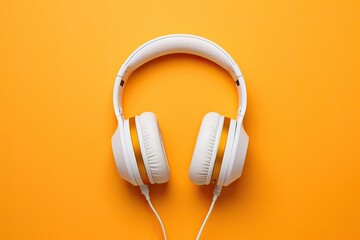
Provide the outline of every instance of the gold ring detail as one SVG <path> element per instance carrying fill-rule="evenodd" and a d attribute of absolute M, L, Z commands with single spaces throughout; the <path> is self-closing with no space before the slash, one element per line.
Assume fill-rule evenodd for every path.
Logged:
<path fill-rule="evenodd" d="M 129 119 L 129 123 L 130 133 L 132 143 L 135 156 L 137 165 L 138 167 L 141 178 L 144 184 L 149 184 L 149 180 L 147 175 L 146 170 L 142 156 L 140 146 L 136 128 L 135 117 L 133 117 Z"/>
<path fill-rule="evenodd" d="M 223 156 L 225 151 L 226 144 L 228 136 L 229 129 L 230 123 L 230 118 L 224 117 L 224 121 L 220 138 L 220 140 L 216 157 L 212 174 L 211 179 L 211 183 L 216 184 L 218 180 L 219 174 L 220 176 L 220 171 L 223 160 Z"/>

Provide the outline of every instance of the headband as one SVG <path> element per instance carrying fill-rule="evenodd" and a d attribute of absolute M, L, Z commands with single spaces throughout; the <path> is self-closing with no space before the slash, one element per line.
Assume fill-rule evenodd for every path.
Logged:
<path fill-rule="evenodd" d="M 113 95 L 113 102 L 115 114 L 118 117 L 122 115 L 122 94 L 125 83 L 132 72 L 147 62 L 158 57 L 165 55 L 177 53 L 185 53 L 199 56 L 214 62 L 229 72 L 229 73 L 233 78 L 237 88 L 239 105 L 238 114 L 243 117 L 245 114 L 247 102 L 247 96 L 245 83 L 241 71 L 231 56 L 222 48 L 213 42 L 204 38 L 192 35 L 182 34 L 175 34 L 173 35 L 168 35 L 156 38 L 144 44 L 135 50 L 127 59 L 120 69 L 116 78 Z"/>

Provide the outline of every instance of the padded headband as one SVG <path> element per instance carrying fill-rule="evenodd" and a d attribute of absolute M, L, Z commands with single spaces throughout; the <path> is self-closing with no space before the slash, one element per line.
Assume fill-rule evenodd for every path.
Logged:
<path fill-rule="evenodd" d="M 235 81 L 238 93 L 239 106 L 238 113 L 240 116 L 244 116 L 246 110 L 247 100 L 246 86 L 245 85 L 244 79 L 239 68 L 231 56 L 222 48 L 216 44 L 204 38 L 192 35 L 182 34 L 176 34 L 172 35 L 168 35 L 156 38 L 144 44 L 135 50 L 127 59 L 120 69 L 116 78 L 113 95 L 113 103 L 116 116 L 119 117 L 122 113 L 122 94 L 123 88 L 127 79 L 131 74 L 135 70 L 145 63 L 155 58 L 165 55 L 176 53 L 185 53 L 199 56 L 214 62 L 229 72 Z"/>

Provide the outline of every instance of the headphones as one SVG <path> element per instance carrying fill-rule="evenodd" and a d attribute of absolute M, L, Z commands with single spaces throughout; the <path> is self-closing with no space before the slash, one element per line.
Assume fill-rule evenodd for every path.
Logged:
<path fill-rule="evenodd" d="M 122 92 L 130 74 L 145 63 L 155 58 L 165 55 L 177 53 L 185 53 L 199 56 L 214 62 L 229 72 L 233 78 L 238 92 L 239 107 L 236 120 L 226 117 L 214 112 L 207 113 L 203 118 L 190 166 L 189 177 L 194 184 L 201 185 L 215 184 L 213 202 L 198 235 L 198 239 L 215 202 L 220 193 L 222 186 L 227 186 L 241 176 L 247 150 L 249 138 L 243 127 L 243 119 L 246 111 L 247 97 L 245 82 L 240 70 L 231 56 L 222 48 L 213 42 L 198 36 L 183 34 L 174 34 L 156 38 L 142 45 L 132 53 L 121 67 L 116 78 L 113 95 L 113 104 L 118 123 L 117 129 L 112 137 L 112 148 L 117 168 L 121 177 L 135 186 L 139 186 L 144 195 L 158 218 L 162 227 L 165 240 L 166 238 L 165 230 L 160 218 L 150 202 L 148 184 L 157 184 L 166 183 L 170 178 L 170 171 L 159 126 L 155 114 L 149 111 L 128 119 L 124 118 L 122 107 Z"/>

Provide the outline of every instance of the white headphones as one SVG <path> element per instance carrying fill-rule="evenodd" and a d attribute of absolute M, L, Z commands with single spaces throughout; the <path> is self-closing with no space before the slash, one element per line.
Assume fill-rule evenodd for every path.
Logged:
<path fill-rule="evenodd" d="M 170 172 L 160 131 L 155 114 L 149 111 L 125 120 L 122 109 L 122 93 L 126 82 L 131 73 L 145 63 L 153 59 L 167 54 L 182 53 L 197 55 L 215 62 L 229 72 L 233 78 L 238 91 L 239 106 L 236 120 L 231 119 L 214 112 L 208 113 L 203 118 L 190 166 L 189 177 L 194 184 L 201 185 L 207 185 L 211 183 L 215 185 L 213 202 L 198 235 L 198 239 L 215 202 L 220 193 L 222 186 L 227 186 L 241 176 L 248 145 L 248 136 L 243 127 L 243 119 L 246 111 L 247 97 L 244 79 L 239 68 L 233 59 L 226 51 L 216 44 L 204 38 L 192 35 L 178 34 L 160 37 L 143 44 L 130 55 L 120 69 L 116 78 L 113 95 L 113 103 L 116 116 L 118 120 L 118 126 L 112 138 L 112 147 L 116 164 L 121 177 L 135 186 L 139 186 L 159 220 L 163 229 L 165 240 L 166 234 L 160 218 L 150 202 L 148 184 L 163 183 L 169 181 Z"/>

